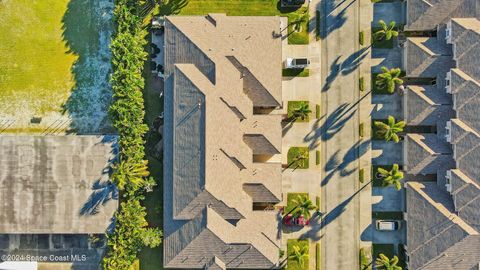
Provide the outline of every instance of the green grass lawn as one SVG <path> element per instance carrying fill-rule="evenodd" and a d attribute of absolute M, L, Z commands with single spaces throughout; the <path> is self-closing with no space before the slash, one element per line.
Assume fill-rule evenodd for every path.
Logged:
<path fill-rule="evenodd" d="M 384 220 L 403 220 L 403 212 L 372 212 L 372 217 L 373 219 Z"/>
<path fill-rule="evenodd" d="M 295 110 L 299 108 L 301 106 L 305 104 L 309 105 L 309 102 L 307 101 L 288 101 L 287 108 L 287 118 L 289 119 L 293 119 L 293 115 Z M 310 114 L 308 116 L 303 119 L 299 118 L 295 119 L 295 122 L 309 122 L 309 118 Z M 308 109 L 312 110 L 311 108 Z"/>
<path fill-rule="evenodd" d="M 303 265 L 300 265 L 297 261 L 293 261 L 295 260 L 289 258 L 287 261 L 287 269 L 290 270 L 308 270 L 309 268 L 309 258 L 305 259 Z M 287 242 L 287 256 L 291 256 L 290 255 L 293 251 L 293 246 L 297 245 L 301 247 L 306 246 L 309 248 L 309 244 L 308 240 L 307 240 L 288 239 Z"/>
<path fill-rule="evenodd" d="M 282 69 L 282 76 L 285 77 L 308 77 L 309 75 L 309 69 L 297 69 L 290 68 L 286 69 Z"/>
<path fill-rule="evenodd" d="M 394 255 L 394 245 L 392 244 L 372 244 L 373 254 L 373 259 L 375 260 L 380 253 L 381 255 L 381 253 L 387 256 L 388 258 L 392 258 Z"/>
<path fill-rule="evenodd" d="M 288 150 L 287 157 L 287 163 L 289 168 L 296 169 L 308 169 L 309 167 L 309 151 L 308 147 L 292 147 Z M 304 156 L 307 158 L 303 159 L 299 159 L 298 157 L 300 156 Z"/>
<path fill-rule="evenodd" d="M 372 165 L 372 185 L 376 187 L 384 187 L 384 185 L 382 179 L 377 178 L 378 168 L 382 168 L 388 170 L 386 171 L 390 171 L 393 167 L 392 165 Z"/>
<path fill-rule="evenodd" d="M 308 193 L 287 193 L 287 205 L 284 212 L 286 214 L 293 210 L 293 209 L 296 205 L 294 201 L 297 200 L 298 196 L 309 198 L 309 197 Z"/>
<path fill-rule="evenodd" d="M 172 3 L 173 8 L 168 8 L 168 3 L 162 12 L 162 8 L 160 9 L 161 13 L 176 13 L 183 15 L 205 15 L 209 13 L 225 13 L 231 16 L 288 16 L 288 40 L 289 44 L 309 44 L 308 25 L 309 17 L 307 12 L 308 8 L 304 7 L 295 10 L 289 9 L 280 9 L 278 0 L 207 0 L 190 0 L 188 1 L 177 1 L 182 4 L 173 5 Z M 298 32 L 293 29 L 294 22 L 298 21 L 304 15 L 307 17 L 301 22 L 300 31 Z M 168 1 L 171 2 L 175 2 L 172 0 Z"/>
<path fill-rule="evenodd" d="M 113 27 L 109 6 L 114 6 L 107 0 L 93 1 L 46 0 L 38 1 L 17 0 L 0 2 L 0 119 L 12 119 L 13 123 L 5 132 L 38 133 L 52 125 L 54 121 L 71 117 L 73 122 L 59 125 L 58 130 L 72 129 L 81 133 L 103 133 L 110 128 L 107 111 L 111 98 L 111 91 L 108 83 L 110 70 L 109 36 Z M 39 117 L 43 120 L 38 124 L 29 123 L 32 117 Z"/>
<path fill-rule="evenodd" d="M 371 253 L 371 249 L 370 249 L 363 247 L 364 248 L 360 248 L 359 256 L 360 266 L 360 270 L 371 270 L 372 268 L 372 262 Z"/>

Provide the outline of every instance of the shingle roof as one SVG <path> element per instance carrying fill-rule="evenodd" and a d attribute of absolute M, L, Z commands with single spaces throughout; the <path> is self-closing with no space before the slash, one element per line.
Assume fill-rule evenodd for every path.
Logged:
<path fill-rule="evenodd" d="M 444 190 L 439 188 L 436 183 L 427 182 L 423 183 L 413 182 L 408 182 L 406 191 L 407 209 L 407 243 L 409 259 L 409 269 L 434 269 L 430 267 L 439 259 L 445 260 L 445 265 L 452 265 L 459 259 L 456 257 L 448 257 L 444 255 L 455 250 L 464 250 L 464 253 L 468 253 L 471 247 L 470 243 L 462 242 L 472 236 L 478 237 L 479 233 L 476 229 L 469 225 L 461 218 L 455 214 L 455 210 L 449 194 Z M 475 265 L 478 261 L 478 256 L 474 255 L 468 264 Z M 456 269 L 471 269 L 469 268 L 453 268 Z"/>
<path fill-rule="evenodd" d="M 208 16 L 168 16 L 165 23 L 165 80 L 164 177 L 164 266 L 170 268 L 190 268 L 221 267 L 221 263 L 211 263 L 217 259 L 228 268 L 269 268 L 278 265 L 278 254 L 277 221 L 275 213 L 270 211 L 252 211 L 253 202 L 264 199 L 277 201 L 281 196 L 281 164 L 276 162 L 262 163 L 256 159 L 260 155 L 265 160 L 278 154 L 281 147 L 281 116 L 254 114 L 254 107 L 275 107 L 281 105 L 281 40 L 274 34 L 280 30 L 279 17 L 230 17 L 220 14 L 212 14 Z M 245 184 L 261 183 L 261 189 L 244 189 Z"/>
<path fill-rule="evenodd" d="M 430 30 L 435 29 L 439 24 L 446 23 L 451 18 L 479 17 L 480 4 L 478 0 L 407 0 L 407 23 L 405 27 L 406 30 Z"/>
<path fill-rule="evenodd" d="M 421 125 L 426 126 L 430 125 L 433 126 L 438 125 L 442 130 L 445 126 L 447 121 L 453 117 L 454 117 L 454 112 L 451 103 L 451 96 L 447 95 L 444 88 L 440 89 L 434 86 L 419 86 L 409 85 L 405 95 L 406 101 L 404 107 L 405 114 L 404 118 L 409 125 Z"/>
<path fill-rule="evenodd" d="M 37 233 L 49 234 L 104 233 L 111 224 L 114 213 L 118 206 L 117 189 L 109 180 L 110 167 L 116 158 L 117 150 L 117 138 L 113 136 L 0 136 L 0 233 L 10 234 Z"/>
<path fill-rule="evenodd" d="M 453 168 L 455 164 L 453 159 L 451 146 L 442 138 L 434 134 L 408 134 L 405 139 L 406 154 L 405 159 L 405 169 L 410 174 L 436 174 L 438 170 L 443 170 Z"/>
<path fill-rule="evenodd" d="M 446 73 L 448 72 L 450 68 L 454 67 L 454 62 L 452 59 L 451 47 L 446 44 L 445 40 L 435 37 L 431 38 L 421 37 L 412 37 L 407 39 L 405 46 L 405 52 L 407 55 L 405 66 L 406 72 L 406 76 L 411 77 L 436 78 L 441 75 L 444 79 Z"/>
<path fill-rule="evenodd" d="M 281 200 L 274 195 L 273 195 L 271 191 L 266 188 L 263 184 L 259 183 L 248 183 L 243 185 L 243 187 L 244 191 L 252 197 L 253 202 L 264 202 L 275 203 L 279 203 Z"/>

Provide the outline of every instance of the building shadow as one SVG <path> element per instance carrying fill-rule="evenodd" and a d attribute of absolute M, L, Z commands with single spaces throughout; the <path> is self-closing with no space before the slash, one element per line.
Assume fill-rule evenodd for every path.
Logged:
<path fill-rule="evenodd" d="M 71 68 L 74 81 L 74 85 L 71 90 L 71 94 L 62 107 L 62 113 L 67 114 L 71 119 L 70 125 L 67 129 L 67 133 L 88 134 L 102 134 L 113 133 L 113 129 L 108 117 L 108 109 L 112 100 L 112 93 L 109 81 L 111 70 L 111 64 L 110 41 L 114 26 L 113 17 L 114 1 L 100 0 L 70 0 L 62 20 L 62 37 L 68 49 L 66 53 L 74 54 L 77 58 Z"/>

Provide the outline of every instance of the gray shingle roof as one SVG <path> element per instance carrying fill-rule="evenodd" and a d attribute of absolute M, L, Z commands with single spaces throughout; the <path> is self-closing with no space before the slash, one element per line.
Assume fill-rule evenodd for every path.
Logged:
<path fill-rule="evenodd" d="M 253 211 L 252 197 L 244 191 L 244 184 L 261 183 L 263 188 L 250 190 L 258 200 L 281 197 L 281 164 L 273 162 L 266 163 L 254 162 L 254 155 L 260 155 L 268 159 L 278 154 L 281 147 L 281 116 L 254 114 L 253 109 L 258 106 L 278 107 L 281 99 L 281 40 L 271 33 L 279 31 L 279 17 L 230 17 L 220 14 L 211 14 L 207 16 L 168 16 L 165 23 L 165 60 L 164 181 L 164 267 L 171 268 L 269 268 L 278 265 L 278 248 L 280 240 L 277 236 L 277 218 L 273 211 Z"/>
<path fill-rule="evenodd" d="M 450 46 L 447 45 L 444 39 L 437 38 L 415 37 L 409 38 L 405 44 L 405 52 L 407 55 L 405 66 L 406 76 L 409 77 L 436 78 L 440 76 L 444 78 L 446 73 L 454 66 L 454 62 L 452 59 L 452 52 Z"/>
<path fill-rule="evenodd" d="M 429 125 L 433 126 L 438 125 L 440 129 L 444 129 L 446 122 L 454 116 L 454 112 L 451 103 L 452 103 L 450 95 L 446 94 L 445 89 L 446 88 L 440 89 L 434 86 L 417 86 L 411 85 L 407 87 L 407 91 L 405 95 L 406 100 L 404 108 L 405 113 L 406 113 L 404 118 L 409 125 Z"/>
<path fill-rule="evenodd" d="M 115 185 L 109 182 L 110 167 L 116 159 L 118 145 L 116 136 L 0 136 L 0 233 L 11 234 L 47 234 L 104 233 L 111 224 L 114 213 L 118 207 L 117 192 Z"/>
<path fill-rule="evenodd" d="M 243 188 L 246 193 L 251 197 L 252 197 L 253 202 L 257 202 L 261 203 L 264 202 L 275 203 L 279 203 L 281 200 L 278 198 L 269 190 L 262 184 L 260 183 L 248 183 L 243 185 Z"/>
<path fill-rule="evenodd" d="M 454 168 L 455 164 L 453 159 L 451 146 L 447 143 L 445 139 L 434 134 L 407 134 L 405 141 L 406 152 L 405 169 L 409 174 L 436 174 L 438 170 Z"/>
<path fill-rule="evenodd" d="M 451 18 L 479 17 L 480 4 L 479 0 L 407 0 L 407 23 L 405 27 L 406 30 L 430 30 L 435 29 L 439 24 L 446 23 Z"/>
<path fill-rule="evenodd" d="M 409 256 L 409 269 L 433 269 L 428 266 L 439 258 L 444 258 L 446 266 L 454 263 L 458 258 L 445 256 L 446 252 L 459 243 L 471 236 L 478 237 L 479 233 L 456 214 L 450 195 L 444 190 L 439 188 L 436 183 L 428 183 L 408 182 L 406 191 L 407 209 L 407 252 Z M 469 245 L 458 247 L 454 249 L 463 249 L 468 252 Z M 468 268 L 455 268 L 458 269 L 470 269 Z M 473 259 L 477 259 L 474 255 Z"/>

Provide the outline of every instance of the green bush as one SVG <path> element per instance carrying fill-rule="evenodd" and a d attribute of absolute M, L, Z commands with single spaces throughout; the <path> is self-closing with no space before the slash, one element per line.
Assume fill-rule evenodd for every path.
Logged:
<path fill-rule="evenodd" d="M 366 247 L 362 247 L 363 248 L 360 248 L 359 258 L 360 256 L 359 262 L 360 260 L 360 270 L 371 270 L 372 268 L 372 262 L 371 253 L 371 249 L 367 249 Z"/>
<path fill-rule="evenodd" d="M 360 183 L 364 183 L 364 168 L 361 168 L 359 171 L 359 179 Z"/>
<path fill-rule="evenodd" d="M 287 69 L 283 69 L 282 72 L 282 76 L 285 77 L 308 77 L 309 75 L 309 69 L 293 68 L 289 68 Z"/>
<path fill-rule="evenodd" d="M 320 210 L 321 203 L 320 198 L 319 196 L 316 196 L 316 204 L 317 210 Z"/>
<path fill-rule="evenodd" d="M 140 270 L 140 262 L 137 258 L 131 266 L 130 266 L 129 270 Z"/>
<path fill-rule="evenodd" d="M 364 91 L 365 90 L 365 86 L 364 77 L 360 77 L 359 80 L 359 89 L 360 91 Z"/>
<path fill-rule="evenodd" d="M 321 21 L 320 11 L 318 10 L 316 10 L 316 17 L 315 15 L 316 19 L 316 40 L 319 40 L 321 36 L 321 31 L 320 26 L 321 28 L 321 24 L 320 19 Z"/>
<path fill-rule="evenodd" d="M 360 138 L 364 138 L 364 124 L 363 122 L 359 124 L 359 134 Z"/>
<path fill-rule="evenodd" d="M 320 163 L 320 151 L 318 150 L 316 150 L 316 165 L 319 165 Z"/>
<path fill-rule="evenodd" d="M 317 242 L 316 245 L 316 270 L 321 270 L 321 247 L 320 242 Z"/>
<path fill-rule="evenodd" d="M 316 119 L 320 119 L 321 112 L 320 109 L 320 105 L 318 104 L 316 104 Z"/>
<path fill-rule="evenodd" d="M 112 67 L 111 84 L 113 92 L 113 102 L 110 107 L 109 111 L 112 122 L 119 135 L 119 162 L 113 168 L 112 180 L 116 183 L 122 194 L 122 200 L 119 209 L 115 215 L 115 223 L 114 232 L 107 234 L 107 250 L 102 262 L 103 269 L 108 270 L 129 269 L 132 265 L 136 264 L 138 251 L 144 246 L 154 247 L 160 245 L 162 232 L 155 228 L 147 228 L 148 224 L 146 220 L 146 208 L 140 204 L 143 199 L 142 191 L 147 187 L 151 187 L 154 183 L 153 179 L 149 178 L 148 163 L 145 157 L 145 143 L 144 136 L 148 129 L 144 121 L 144 106 L 143 93 L 144 81 L 142 73 L 147 54 L 144 50 L 146 43 L 145 39 L 146 33 L 142 25 L 143 21 L 138 15 L 139 9 L 137 2 L 129 0 L 116 0 L 114 14 L 117 27 L 110 46 L 112 57 Z"/>
<path fill-rule="evenodd" d="M 364 41 L 365 37 L 364 31 L 360 31 L 359 36 L 359 41 L 360 45 L 364 46 L 362 45 L 364 45 Z"/>

